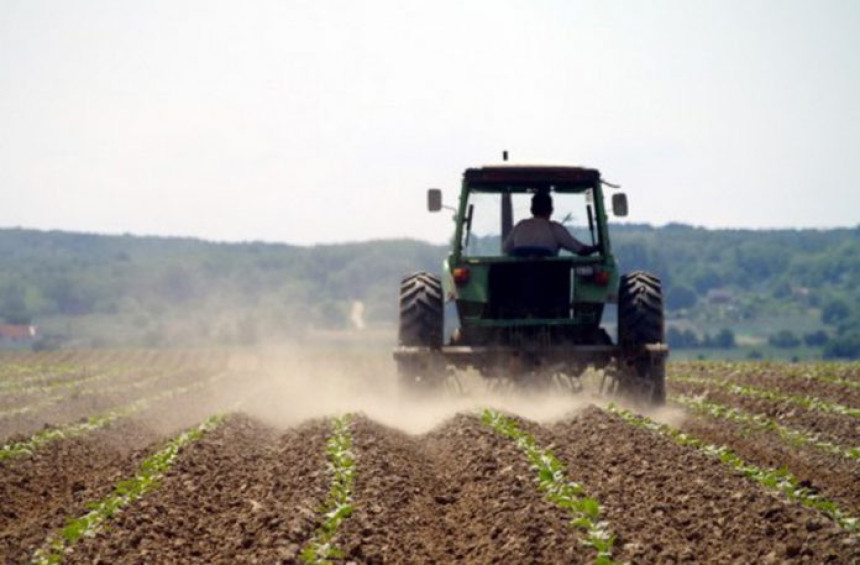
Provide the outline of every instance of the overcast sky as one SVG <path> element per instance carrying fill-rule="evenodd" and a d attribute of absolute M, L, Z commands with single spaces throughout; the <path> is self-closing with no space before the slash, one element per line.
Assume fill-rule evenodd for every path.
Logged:
<path fill-rule="evenodd" d="M 517 161 L 588 165 L 602 169 L 606 179 L 623 185 L 631 200 L 630 222 L 681 222 L 712 227 L 849 227 L 860 223 L 860 1 L 792 1 L 412 1 L 86 1 L 0 0 L 0 226 L 119 233 L 192 236 L 218 240 L 262 240 L 304 244 L 407 236 L 441 242 L 451 233 L 449 217 L 425 213 L 425 188 L 437 186 L 453 201 L 464 167 L 498 161 L 503 148 Z"/>

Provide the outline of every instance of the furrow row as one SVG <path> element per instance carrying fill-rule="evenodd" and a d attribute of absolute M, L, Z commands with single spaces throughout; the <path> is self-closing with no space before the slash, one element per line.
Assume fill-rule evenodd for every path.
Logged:
<path fill-rule="evenodd" d="M 835 502 L 824 498 L 802 485 L 792 474 L 785 470 L 760 467 L 745 461 L 726 446 L 711 444 L 680 430 L 611 404 L 608 409 L 633 426 L 643 428 L 669 438 L 677 444 L 695 449 L 718 460 L 765 487 L 779 491 L 789 498 L 816 510 L 829 517 L 847 531 L 856 532 L 858 528 L 858 520 L 839 507 Z"/>
<path fill-rule="evenodd" d="M 612 405 L 607 410 L 591 407 L 552 426 L 543 426 L 489 409 L 479 415 L 458 415 L 427 434 L 416 437 L 384 427 L 364 417 L 349 415 L 278 431 L 241 415 L 211 420 L 203 442 L 193 429 L 146 455 L 135 454 L 119 480 L 111 479 L 91 500 L 98 500 L 87 513 L 63 505 L 64 516 L 76 516 L 61 529 L 57 522 L 26 550 L 40 563 L 73 562 L 374 562 L 658 562 L 687 560 L 748 562 L 789 560 L 801 556 L 809 562 L 855 557 L 857 521 L 842 507 L 807 488 L 791 474 L 753 465 L 729 449 Z M 135 512 L 118 511 L 134 503 Z"/>
<path fill-rule="evenodd" d="M 20 404 L 12 408 L 0 410 L 0 418 L 6 418 L 22 414 L 33 413 L 37 411 L 57 404 L 73 397 L 75 398 L 101 396 L 112 393 L 143 389 L 158 381 L 172 377 L 169 373 L 159 372 L 145 378 L 119 382 L 95 388 L 86 388 L 82 386 L 89 383 L 80 381 L 60 388 L 68 388 L 67 392 L 53 393 L 42 397 L 28 404 Z M 52 391 L 57 389 L 49 389 L 44 392 Z"/>
<path fill-rule="evenodd" d="M 104 381 L 108 379 L 114 378 L 122 374 L 127 371 L 115 370 L 103 370 L 105 371 L 87 372 L 81 376 L 65 380 L 46 380 L 42 377 L 38 377 L 31 381 L 6 383 L 0 390 L 0 396 L 5 396 L 31 394 L 45 393 L 53 390 L 74 388 L 86 384 L 90 384 Z"/>
<path fill-rule="evenodd" d="M 860 447 L 848 447 L 829 441 L 821 439 L 819 434 L 805 430 L 796 429 L 786 426 L 763 414 L 751 413 L 742 409 L 703 399 L 686 395 L 671 395 L 670 400 L 698 414 L 717 419 L 732 421 L 752 430 L 773 432 L 789 445 L 796 446 L 810 445 L 824 452 L 846 458 L 856 462 L 860 462 Z"/>
<path fill-rule="evenodd" d="M 39 565 L 61 564 L 68 549 L 73 546 L 84 536 L 92 537 L 103 527 L 104 523 L 126 507 L 157 488 L 158 482 L 173 465 L 179 452 L 189 444 L 200 439 L 207 433 L 216 428 L 225 418 L 221 415 L 216 415 L 209 418 L 197 427 L 187 431 L 170 441 L 161 449 L 143 460 L 134 476 L 117 483 L 112 493 L 104 499 L 91 503 L 89 512 L 70 520 L 62 530 L 51 535 L 45 543 L 33 554 L 32 563 Z"/>
<path fill-rule="evenodd" d="M 860 417 L 860 409 L 833 402 L 829 402 L 813 396 L 806 396 L 782 393 L 774 390 L 745 385 L 740 385 L 729 381 L 697 377 L 676 375 L 671 378 L 669 382 L 684 383 L 717 388 L 735 395 L 761 399 L 775 403 L 786 402 L 812 411 L 856 417 Z"/>
<path fill-rule="evenodd" d="M 344 552 L 335 546 L 333 541 L 341 524 L 353 513 L 353 481 L 356 470 L 355 465 L 355 457 L 352 451 L 352 437 L 349 429 L 350 415 L 332 419 L 332 433 L 326 443 L 326 451 L 331 479 L 331 487 L 321 510 L 320 524 L 311 540 L 306 544 L 300 555 L 304 562 L 317 565 L 330 563 L 332 559 L 344 557 Z"/>
<path fill-rule="evenodd" d="M 482 421 L 498 433 L 512 440 L 525 455 L 531 467 L 537 474 L 536 481 L 539 489 L 548 501 L 568 512 L 571 517 L 571 525 L 583 531 L 586 536 L 583 544 L 596 550 L 597 554 L 594 564 L 609 565 L 613 564 L 612 551 L 615 538 L 611 533 L 606 521 L 601 519 L 601 508 L 598 500 L 587 495 L 586 490 L 581 484 L 568 480 L 564 464 L 558 460 L 551 450 L 540 446 L 532 435 L 520 428 L 515 420 L 491 409 L 485 409 L 482 414 Z"/>
<path fill-rule="evenodd" d="M 127 417 L 146 408 L 154 403 L 187 393 L 227 377 L 227 373 L 222 373 L 207 379 L 161 392 L 148 397 L 142 398 L 99 415 L 92 416 L 83 421 L 47 429 L 36 433 L 24 440 L 3 445 L 0 449 L 0 462 L 13 458 L 28 456 L 49 444 L 62 439 L 77 437 L 102 428 L 121 418 Z"/>

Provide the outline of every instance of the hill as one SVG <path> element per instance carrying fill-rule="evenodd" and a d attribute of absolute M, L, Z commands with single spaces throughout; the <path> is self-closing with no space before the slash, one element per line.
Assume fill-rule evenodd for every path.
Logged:
<path fill-rule="evenodd" d="M 0 317 L 7 323 L 37 323 L 53 342 L 77 345 L 160 345 L 199 343 L 247 343 L 270 338 L 299 335 L 310 329 L 346 329 L 359 315 L 368 327 L 392 328 L 396 320 L 396 296 L 399 277 L 413 270 L 438 271 L 447 248 L 412 240 L 392 240 L 304 247 L 269 243 L 214 243 L 197 239 L 101 235 L 20 229 L 0 229 Z M 748 352 L 812 347 L 808 354 L 852 355 L 851 340 L 859 341 L 860 228 L 819 230 L 711 230 L 676 224 L 660 227 L 624 224 L 613 226 L 613 246 L 624 271 L 642 268 L 661 274 L 665 287 L 671 338 L 676 349 L 741 345 Z"/>

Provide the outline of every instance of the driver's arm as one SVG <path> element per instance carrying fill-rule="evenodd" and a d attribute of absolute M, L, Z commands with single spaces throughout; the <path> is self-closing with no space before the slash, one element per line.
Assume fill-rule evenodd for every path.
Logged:
<path fill-rule="evenodd" d="M 575 239 L 562 224 L 555 222 L 552 223 L 553 234 L 560 247 L 577 254 L 581 253 L 591 247 L 584 244 Z"/>

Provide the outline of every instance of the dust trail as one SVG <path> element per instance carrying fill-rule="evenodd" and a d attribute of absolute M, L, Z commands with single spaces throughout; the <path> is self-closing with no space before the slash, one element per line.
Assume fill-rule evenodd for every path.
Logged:
<path fill-rule="evenodd" d="M 690 416 L 682 407 L 674 405 L 666 405 L 666 406 L 648 411 L 638 410 L 643 414 L 656 421 L 674 428 L 680 429 L 683 424 Z"/>
<path fill-rule="evenodd" d="M 338 349 L 330 346 L 318 346 L 270 348 L 258 352 L 258 368 L 247 384 L 247 391 L 253 391 L 242 404 L 242 410 L 273 425 L 291 426 L 308 419 L 358 411 L 383 424 L 412 433 L 424 433 L 458 413 L 473 412 L 489 406 L 544 423 L 570 416 L 595 400 L 586 393 L 522 393 L 500 392 L 489 389 L 484 381 L 475 375 L 460 375 L 464 390 L 462 394 L 413 397 L 398 389 L 395 366 L 389 351 L 379 349 L 368 351 Z"/>

